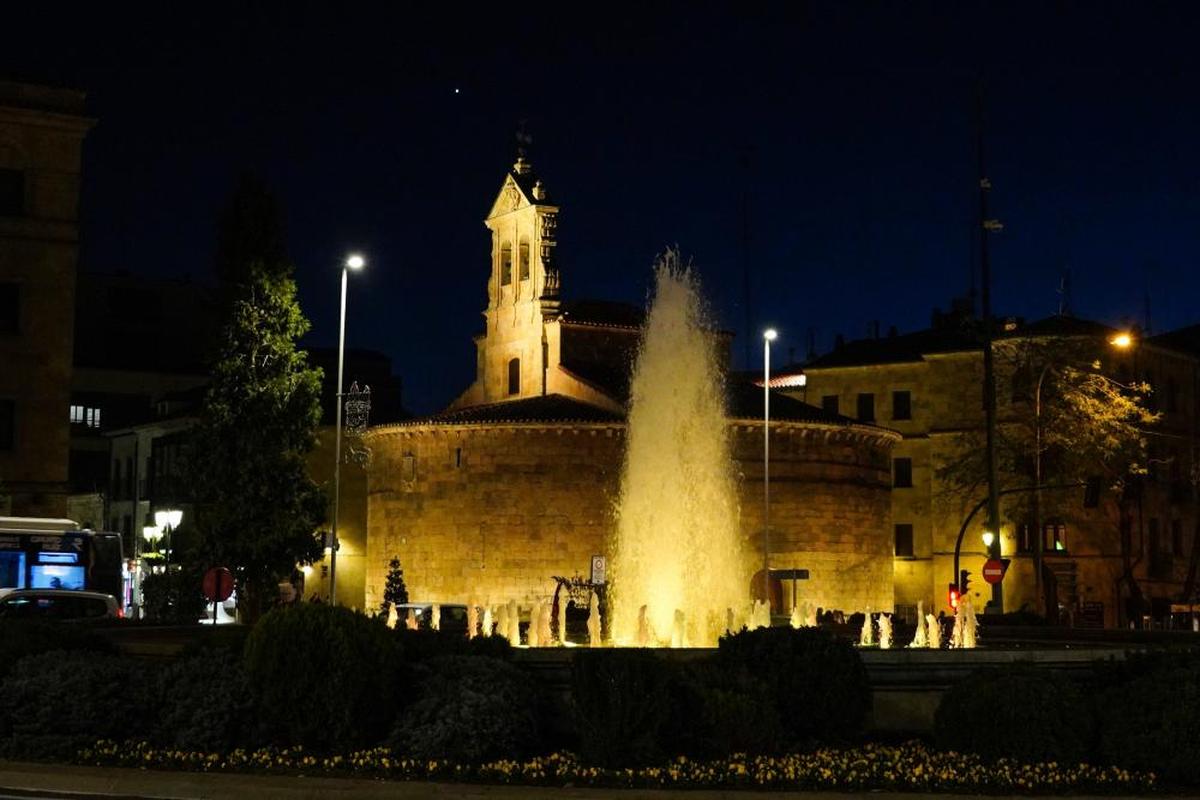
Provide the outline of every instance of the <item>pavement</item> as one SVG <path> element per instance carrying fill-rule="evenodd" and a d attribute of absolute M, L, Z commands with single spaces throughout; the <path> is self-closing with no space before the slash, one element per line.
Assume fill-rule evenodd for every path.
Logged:
<path fill-rule="evenodd" d="M 323 798 L 350 798 L 404 800 L 419 798 L 484 798 L 494 800 L 569 798 L 602 798 L 662 800 L 746 800 L 763 792 L 718 790 L 665 790 L 508 786 L 450 783 L 390 781 L 317 777 L 195 773 L 0 761 L 0 800 L 39 798 L 61 800 L 276 800 L 305 800 Z M 850 793 L 769 791 L 770 798 L 802 798 L 806 800 L 844 800 L 855 795 Z M 921 794 L 872 792 L 866 795 L 876 799 L 890 794 L 900 800 L 955 800 L 978 795 Z M 1073 800 L 1091 800 L 1086 796 L 1073 796 Z"/>

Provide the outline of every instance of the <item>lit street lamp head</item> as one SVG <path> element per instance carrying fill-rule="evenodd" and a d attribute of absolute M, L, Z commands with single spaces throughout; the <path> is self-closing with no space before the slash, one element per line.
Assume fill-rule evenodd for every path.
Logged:
<path fill-rule="evenodd" d="M 346 259 L 345 266 L 349 269 L 354 270 L 358 270 L 365 266 L 365 260 L 360 254 L 352 254 Z"/>
<path fill-rule="evenodd" d="M 994 540 L 994 533 L 990 531 L 985 531 L 982 535 L 982 539 L 985 547 L 990 548 Z"/>
<path fill-rule="evenodd" d="M 763 338 L 767 341 L 772 341 L 776 340 L 778 335 L 776 329 L 770 328 L 763 332 Z"/>
<path fill-rule="evenodd" d="M 1109 340 L 1112 345 L 1119 349 L 1128 349 L 1133 343 L 1133 337 L 1128 332 L 1122 332 L 1115 335 Z"/>

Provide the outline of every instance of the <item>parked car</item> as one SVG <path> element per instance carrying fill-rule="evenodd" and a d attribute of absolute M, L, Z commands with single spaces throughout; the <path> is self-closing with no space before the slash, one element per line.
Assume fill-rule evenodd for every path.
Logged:
<path fill-rule="evenodd" d="M 445 632 L 466 635 L 467 629 L 467 605 L 439 604 L 440 611 L 439 630 Z M 397 605 L 398 626 L 405 625 L 410 610 L 412 611 L 418 628 L 429 630 L 432 626 L 433 608 L 435 604 L 431 603 L 407 603 Z"/>
<path fill-rule="evenodd" d="M 16 589 L 5 591 L 0 598 L 0 620 L 35 620 L 81 622 L 118 618 L 123 616 L 120 606 L 113 595 L 89 591 L 45 589 Z"/>

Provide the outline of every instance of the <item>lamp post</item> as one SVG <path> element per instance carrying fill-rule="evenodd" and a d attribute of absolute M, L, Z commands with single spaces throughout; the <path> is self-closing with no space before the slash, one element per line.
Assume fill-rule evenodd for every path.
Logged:
<path fill-rule="evenodd" d="M 770 610 L 769 557 L 770 549 L 770 502 L 769 479 L 769 405 L 770 383 L 770 352 L 771 344 L 778 336 L 776 329 L 770 328 L 763 332 L 764 348 L 764 439 L 763 443 L 764 462 L 763 485 L 764 494 L 763 559 L 763 582 L 764 600 Z"/>
<path fill-rule="evenodd" d="M 158 551 L 157 543 L 162 539 L 164 534 L 162 526 L 158 525 L 144 525 L 142 533 L 143 538 L 154 545 L 156 555 Z"/>
<path fill-rule="evenodd" d="M 347 277 L 350 270 L 361 270 L 365 264 L 365 260 L 360 254 L 350 254 L 344 262 L 341 274 L 339 336 L 336 395 L 335 448 L 334 483 L 334 503 L 330 547 L 330 605 L 336 605 L 336 564 L 338 548 L 338 531 L 340 491 L 341 438 L 343 399 L 343 380 Z"/>
<path fill-rule="evenodd" d="M 165 567 L 169 572 L 171 548 L 171 532 L 181 523 L 183 512 L 177 509 L 166 509 L 155 512 L 155 520 L 156 526 L 161 530 L 160 537 L 165 535 L 166 539 L 165 554 Z"/>

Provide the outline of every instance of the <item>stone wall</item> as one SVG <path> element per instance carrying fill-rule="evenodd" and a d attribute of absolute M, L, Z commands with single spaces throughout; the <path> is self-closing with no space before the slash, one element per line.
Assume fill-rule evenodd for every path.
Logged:
<path fill-rule="evenodd" d="M 607 553 L 614 520 L 625 434 L 623 424 L 563 424 L 402 425 L 374 428 L 367 437 L 373 454 L 368 476 L 367 607 L 379 605 L 389 558 L 400 557 L 413 601 L 498 603 L 512 599 L 525 606 L 554 592 L 553 576 L 588 575 L 591 555 Z M 798 599 L 848 611 L 892 608 L 892 575 L 888 454 L 895 437 L 885 432 L 792 423 L 772 425 L 772 568 L 807 568 L 811 577 L 799 590 Z M 741 495 L 743 552 L 729 555 L 746 563 L 747 598 L 761 558 L 762 506 L 761 425 L 741 421 L 734 426 L 733 443 Z"/>

